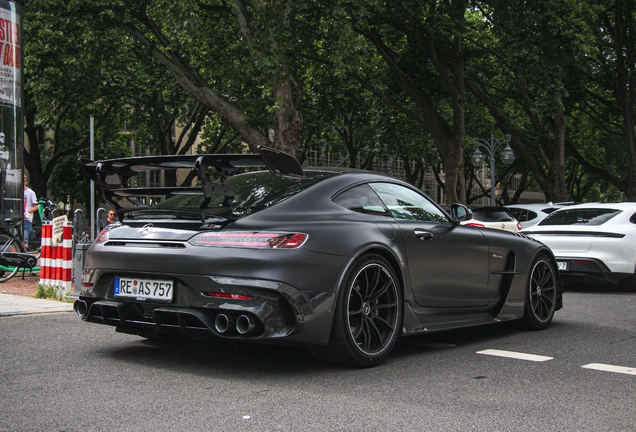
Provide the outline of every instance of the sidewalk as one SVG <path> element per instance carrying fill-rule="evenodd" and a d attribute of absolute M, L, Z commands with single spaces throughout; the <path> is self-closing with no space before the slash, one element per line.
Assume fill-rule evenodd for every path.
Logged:
<path fill-rule="evenodd" d="M 20 315 L 46 313 L 69 312 L 73 312 L 73 304 L 61 301 L 41 299 L 17 295 L 4 294 L 0 294 L 0 317 Z"/>

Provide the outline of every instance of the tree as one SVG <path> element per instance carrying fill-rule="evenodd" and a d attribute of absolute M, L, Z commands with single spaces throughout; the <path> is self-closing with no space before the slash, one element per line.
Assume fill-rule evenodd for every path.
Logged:
<path fill-rule="evenodd" d="M 352 39 L 352 34 L 362 36 L 365 42 L 374 48 L 373 52 L 364 49 L 356 49 L 355 56 L 363 52 L 367 56 L 357 60 L 350 54 L 346 57 L 353 58 L 349 64 L 336 60 L 332 63 L 342 63 L 350 75 L 359 81 L 361 86 L 402 114 L 422 124 L 433 139 L 444 165 L 445 179 L 445 193 L 447 202 L 465 202 L 464 149 L 465 141 L 465 101 L 464 78 L 465 69 L 464 40 L 466 29 L 465 15 L 468 5 L 468 0 L 432 1 L 402 0 L 394 2 L 359 2 L 341 1 L 342 8 L 334 8 L 337 19 L 346 24 L 350 31 L 341 31 L 342 37 Z M 381 69 L 370 69 L 377 64 L 373 56 L 377 56 L 384 62 Z M 343 42 L 340 46 L 347 47 L 350 43 Z M 393 81 L 384 79 L 387 73 Z"/>
<path fill-rule="evenodd" d="M 594 31 L 596 54 L 587 58 L 591 65 L 588 81 L 580 109 L 589 124 L 579 123 L 583 125 L 567 143 L 568 149 L 588 173 L 598 177 L 622 191 L 629 201 L 636 201 L 636 18 L 636 6 L 630 1 L 602 1 L 596 2 L 599 12 L 594 15 Z M 585 120 L 583 116 L 578 120 Z"/>
<path fill-rule="evenodd" d="M 89 117 L 94 116 L 98 126 L 111 122 L 118 112 L 114 109 L 120 99 L 113 83 L 105 73 L 114 71 L 122 60 L 122 53 L 112 35 L 92 31 L 87 23 L 78 20 L 68 21 L 55 14 L 48 14 L 42 10 L 49 2 L 35 0 L 27 3 L 24 10 L 25 56 L 25 129 L 30 145 L 24 156 L 25 166 L 29 172 L 34 189 L 39 196 L 47 196 L 47 185 L 54 171 L 65 158 L 75 159 L 89 144 Z M 49 148 L 43 153 L 39 146 L 40 139 L 48 130 L 52 131 Z M 122 128 L 112 127 L 105 134 L 111 136 Z"/>
<path fill-rule="evenodd" d="M 195 0 L 168 2 L 157 0 L 133 2 L 102 0 L 76 0 L 68 3 L 67 15 L 84 14 L 96 22 L 103 22 L 124 30 L 147 51 L 149 55 L 171 73 L 178 84 L 202 104 L 220 116 L 222 121 L 236 130 L 254 152 L 259 145 L 273 146 L 296 156 L 302 119 L 296 106 L 299 102 L 300 94 L 294 73 L 295 66 L 289 56 L 297 42 L 294 29 L 300 2 L 283 1 L 267 2 L 253 2 L 242 0 L 204 2 Z M 270 129 L 274 134 L 270 140 Z"/>
<path fill-rule="evenodd" d="M 153 154 L 182 154 L 192 147 L 199 132 L 209 120 L 209 110 L 195 100 L 179 86 L 165 68 L 153 61 L 141 47 L 119 28 L 106 26 L 86 20 L 68 19 L 56 9 L 57 2 L 49 0 L 33 0 L 25 6 L 25 41 L 26 85 L 25 131 L 31 146 L 25 152 L 25 163 L 38 196 L 52 196 L 62 200 L 70 193 L 76 201 L 89 203 L 88 187 L 79 171 L 77 156 L 89 157 L 89 120 L 91 116 L 95 119 L 95 152 L 97 158 L 110 158 L 130 155 L 130 146 L 133 140 L 140 149 L 149 148 Z M 49 147 L 42 152 L 37 138 L 49 133 Z M 174 125 L 181 126 L 181 133 L 173 143 L 172 137 Z M 177 179 L 167 178 L 173 184 Z M 208 133 L 209 140 L 215 139 Z"/>
<path fill-rule="evenodd" d="M 591 32 L 587 20 L 590 9 L 587 3 L 576 0 L 549 0 L 538 2 L 491 0 L 479 3 L 482 16 L 483 28 L 478 32 L 480 39 L 473 40 L 473 48 L 481 51 L 483 59 L 467 80 L 467 86 L 489 110 L 500 130 L 513 136 L 511 145 L 517 155 L 529 166 L 534 177 L 549 201 L 566 201 L 569 196 L 565 176 L 565 145 L 567 133 L 568 117 L 576 107 L 577 96 L 580 92 L 585 68 L 585 57 L 591 50 Z"/>

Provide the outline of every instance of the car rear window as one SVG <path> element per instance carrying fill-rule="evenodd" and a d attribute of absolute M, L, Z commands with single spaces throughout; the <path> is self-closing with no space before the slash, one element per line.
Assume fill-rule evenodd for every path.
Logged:
<path fill-rule="evenodd" d="M 515 220 L 513 216 L 505 210 L 501 209 L 493 208 L 477 208 L 472 210 L 474 219 L 479 221 L 486 222 L 510 222 Z"/>
<path fill-rule="evenodd" d="M 594 226 L 601 225 L 621 213 L 621 210 L 604 208 L 588 208 L 584 209 L 574 209 L 560 210 L 552 213 L 541 222 L 539 224 L 540 226 L 559 225 L 587 225 Z"/>
<path fill-rule="evenodd" d="M 222 216 L 234 219 L 244 217 L 270 207 L 308 188 L 314 184 L 326 178 L 336 175 L 336 173 L 319 171 L 307 171 L 304 178 L 287 178 L 274 175 L 267 171 L 257 171 L 229 177 L 227 181 L 235 195 L 231 212 Z M 179 195 L 150 207 L 150 211 L 169 211 L 199 213 L 199 206 L 204 199 L 204 195 Z M 219 195 L 213 197 L 207 207 L 212 207 L 222 204 L 225 196 Z"/>

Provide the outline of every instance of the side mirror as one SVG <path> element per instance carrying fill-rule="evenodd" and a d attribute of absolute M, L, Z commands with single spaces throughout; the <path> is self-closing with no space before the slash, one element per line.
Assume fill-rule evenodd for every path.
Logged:
<path fill-rule="evenodd" d="M 451 206 L 451 216 L 454 222 L 460 222 L 468 220 L 473 218 L 473 213 L 468 207 L 460 203 L 456 203 Z"/>

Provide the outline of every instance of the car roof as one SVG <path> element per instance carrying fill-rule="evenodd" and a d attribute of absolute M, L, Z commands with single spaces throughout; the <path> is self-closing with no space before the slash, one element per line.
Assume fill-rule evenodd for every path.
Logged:
<path fill-rule="evenodd" d="M 469 206 L 470 209 L 474 211 L 474 210 L 489 211 L 497 211 L 506 210 L 506 208 L 502 206 Z"/>
<path fill-rule="evenodd" d="M 565 204 L 545 203 L 532 203 L 528 204 L 510 204 L 503 207 L 510 208 L 514 208 L 534 210 L 540 210 L 548 208 L 560 208 L 565 206 Z"/>
<path fill-rule="evenodd" d="M 572 205 L 565 207 L 566 209 L 570 210 L 592 208 L 605 208 L 609 209 L 632 210 L 636 210 L 636 202 L 629 202 L 611 203 L 607 203 L 595 202 L 593 203 L 587 203 Z"/>

